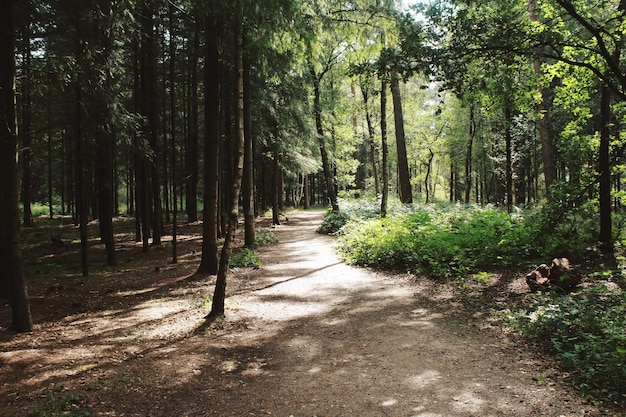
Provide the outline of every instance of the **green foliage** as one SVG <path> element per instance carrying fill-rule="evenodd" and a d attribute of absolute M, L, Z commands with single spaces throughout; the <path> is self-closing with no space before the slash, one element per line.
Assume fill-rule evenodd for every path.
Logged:
<path fill-rule="evenodd" d="M 392 219 L 372 219 L 364 221 L 352 221 L 343 228 L 340 251 L 346 261 L 362 265 L 374 265 L 384 268 L 401 269 L 416 273 L 426 272 L 438 277 L 445 278 L 478 270 L 482 267 L 518 264 L 537 252 L 531 238 L 534 230 L 526 224 L 521 216 L 512 216 L 499 209 L 482 209 L 475 207 L 452 206 L 438 210 L 431 206 L 424 206 L 416 209 L 412 214 L 398 216 Z"/>
<path fill-rule="evenodd" d="M 537 295 L 529 309 L 510 314 L 510 326 L 518 330 L 541 346 L 558 355 L 564 368 L 571 373 L 575 385 L 585 394 L 604 399 L 625 401 L 626 393 L 626 324 L 626 294 L 609 290 L 604 287 L 587 289 L 579 293 L 557 297 L 552 295 Z"/>
<path fill-rule="evenodd" d="M 30 415 L 32 417 L 87 417 L 92 415 L 91 411 L 86 408 L 81 407 L 82 396 L 75 394 L 67 393 L 63 386 L 53 388 L 48 394 L 44 403 L 45 404 L 35 404 Z"/>
<path fill-rule="evenodd" d="M 255 246 L 258 247 L 269 244 L 274 244 L 278 242 L 278 238 L 270 229 L 264 228 L 266 229 L 260 229 L 256 230 L 255 237 Z"/>
<path fill-rule="evenodd" d="M 324 234 L 335 234 L 346 224 L 349 219 L 349 215 L 344 211 L 334 211 L 330 210 L 324 217 L 322 224 L 318 227 L 317 232 Z"/>
<path fill-rule="evenodd" d="M 230 269 L 247 267 L 256 268 L 260 268 L 262 264 L 258 253 L 252 249 L 243 247 L 234 251 L 230 259 Z"/>

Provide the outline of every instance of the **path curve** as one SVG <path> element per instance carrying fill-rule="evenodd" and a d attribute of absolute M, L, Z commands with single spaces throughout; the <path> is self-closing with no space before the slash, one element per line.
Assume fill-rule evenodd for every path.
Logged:
<path fill-rule="evenodd" d="M 229 303 L 233 313 L 229 319 L 246 323 L 243 330 L 231 335 L 231 345 L 247 346 L 254 350 L 255 360 L 247 364 L 234 362 L 233 380 L 237 374 L 252 376 L 236 388 L 236 403 L 247 404 L 247 415 L 302 416 L 581 416 L 594 413 L 570 388 L 545 380 L 531 355 L 515 350 L 507 341 L 494 339 L 467 323 L 446 315 L 445 307 L 426 297 L 410 279 L 346 265 L 340 261 L 333 250 L 333 238 L 314 233 L 320 221 L 320 212 L 303 212 L 291 216 L 284 226 L 275 228 L 281 243 L 262 249 L 263 270 L 256 290 L 234 296 Z M 226 401 L 222 415 L 242 415 L 239 407 L 228 414 Z"/>

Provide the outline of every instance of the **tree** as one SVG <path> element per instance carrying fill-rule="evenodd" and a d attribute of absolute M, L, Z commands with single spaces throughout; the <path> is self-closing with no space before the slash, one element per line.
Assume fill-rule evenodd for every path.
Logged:
<path fill-rule="evenodd" d="M 205 105 L 204 117 L 205 123 L 204 156 L 204 194 L 202 257 L 197 273 L 214 274 L 218 272 L 218 193 L 220 120 L 220 89 L 219 36 L 218 25 L 219 17 L 216 4 L 207 9 L 205 34 L 206 38 L 206 53 L 204 89 Z"/>
<path fill-rule="evenodd" d="M 234 174 L 228 218 L 228 224 L 221 252 L 211 310 L 207 317 L 209 321 L 223 316 L 225 311 L 224 306 L 226 294 L 226 281 L 234 237 L 238 221 L 240 192 L 243 174 L 244 152 L 244 92 L 243 69 L 243 36 L 242 32 L 243 10 L 243 0 L 237 0 L 236 3 L 234 28 L 235 32 L 235 88 L 233 92 L 236 97 L 236 105 L 234 118 L 235 124 L 234 153 Z"/>
<path fill-rule="evenodd" d="M 16 2 L 12 0 L 0 1 L 0 142 L 0 154 L 2 158 L 1 168 L 3 172 L 0 181 L 0 233 L 1 237 L 0 250 L 0 259 L 5 266 L 2 280 L 11 304 L 12 318 L 12 328 L 18 332 L 27 332 L 32 331 L 33 326 L 24 274 L 21 246 L 21 234 L 19 212 L 19 188 L 17 159 L 18 149 L 18 135 L 15 98 L 15 22 Z"/>

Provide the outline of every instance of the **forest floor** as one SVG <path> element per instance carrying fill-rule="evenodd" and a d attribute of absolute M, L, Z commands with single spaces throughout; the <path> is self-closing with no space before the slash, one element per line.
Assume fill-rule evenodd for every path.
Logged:
<path fill-rule="evenodd" d="M 551 359 L 529 349 L 523 341 L 499 327 L 492 313 L 525 303 L 529 295 L 521 271 L 495 272 L 489 285 L 437 283 L 426 278 L 370 270 L 344 265 L 333 251 L 333 237 L 316 234 L 322 211 L 290 213 L 281 226 L 272 228 L 280 242 L 258 248 L 263 267 L 235 269 L 228 277 L 227 317 L 204 331 L 197 331 L 209 309 L 214 277 L 193 276 L 200 259 L 200 224 L 180 225 L 179 262 L 172 265 L 169 242 L 144 254 L 131 236 L 118 236 L 120 265 L 111 269 L 96 265 L 103 262 L 103 249 L 94 242 L 91 276 L 81 277 L 76 241 L 67 248 L 54 248 L 47 242 L 53 229 L 64 237 L 74 233 L 72 224 L 26 231 L 25 257 L 35 328 L 31 334 L 12 334 L 8 329 L 8 306 L 0 307 L 0 416 L 122 416 L 131 417 L 234 416 L 326 417 L 337 416 L 618 416 L 620 412 L 586 400 L 569 385 L 568 376 L 559 372 Z"/>

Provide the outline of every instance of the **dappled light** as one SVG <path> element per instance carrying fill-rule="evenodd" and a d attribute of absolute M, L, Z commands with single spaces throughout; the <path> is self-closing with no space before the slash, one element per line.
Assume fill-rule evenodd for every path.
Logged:
<path fill-rule="evenodd" d="M 572 398 L 564 405 L 558 398 L 572 395 L 561 387 L 537 384 L 539 369 L 533 356 L 516 354 L 505 339 L 497 340 L 465 323 L 463 309 L 443 287 L 405 275 L 396 275 L 347 266 L 338 260 L 332 248 L 333 238 L 314 233 L 320 212 L 305 212 L 290 216 L 290 224 L 276 229 L 281 241 L 259 251 L 263 266 L 257 269 L 240 268 L 230 275 L 226 318 L 199 332 L 213 279 L 189 281 L 185 266 L 162 268 L 148 283 L 92 293 L 93 301 L 85 301 L 60 320 L 40 323 L 38 333 L 15 336 L 4 335 L 0 341 L 0 369 L 5 376 L 20 370 L 23 379 L 5 384 L 4 391 L 31 402 L 46 394 L 49 387 L 63 385 L 81 393 L 97 415 L 132 415 L 137 408 L 148 415 L 169 416 L 184 410 L 189 415 L 214 415 L 443 416 L 509 415 L 532 416 L 540 409 L 551 415 L 567 414 L 568 407 L 593 410 Z M 495 287 L 512 284 L 497 275 L 488 283 Z M 473 293 L 468 289 L 468 302 Z"/>

